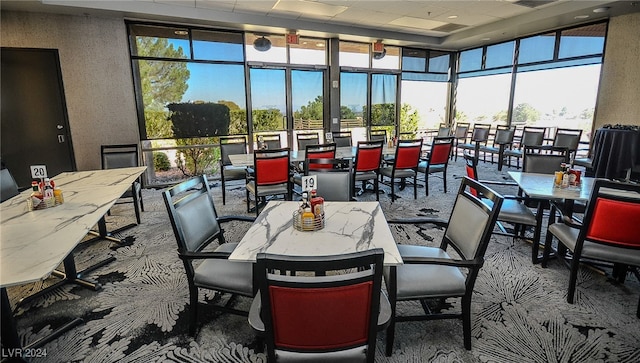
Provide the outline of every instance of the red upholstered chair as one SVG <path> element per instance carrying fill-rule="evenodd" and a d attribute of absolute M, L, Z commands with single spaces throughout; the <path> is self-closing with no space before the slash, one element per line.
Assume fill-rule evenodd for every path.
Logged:
<path fill-rule="evenodd" d="M 391 178 L 391 192 L 392 202 L 395 201 L 395 194 L 394 189 L 395 179 L 400 178 L 401 180 L 401 189 L 404 187 L 406 178 L 413 178 L 414 194 L 414 199 L 417 199 L 417 179 L 418 165 L 421 157 L 423 139 L 417 139 L 415 140 L 399 140 L 398 144 L 396 148 L 395 159 L 393 166 L 380 168 L 380 174 Z"/>
<path fill-rule="evenodd" d="M 291 200 L 291 187 L 289 167 L 290 165 L 290 156 L 288 147 L 283 149 L 267 150 L 254 151 L 254 176 L 249 178 L 246 188 L 246 196 L 247 212 L 250 212 L 250 196 L 254 195 L 256 215 L 259 215 L 260 205 L 260 200 L 264 200 L 267 196 L 278 195 L 283 195 L 286 200 Z"/>
<path fill-rule="evenodd" d="M 390 317 L 390 305 L 384 294 L 381 294 L 382 268 L 384 252 L 381 248 L 348 254 L 332 256 L 305 257 L 274 255 L 261 253 L 257 256 L 256 281 L 259 291 L 250 309 L 249 323 L 258 332 L 265 335 L 268 362 L 374 362 L 377 331 L 386 328 Z"/>
<path fill-rule="evenodd" d="M 381 161 L 382 161 L 383 141 L 381 140 L 375 140 L 373 141 L 362 141 L 358 142 L 354 165 L 353 180 L 352 184 L 355 188 L 356 181 L 362 181 L 362 191 L 366 190 L 366 182 L 373 179 L 374 191 L 376 194 L 376 200 L 379 200 L 379 188 L 378 179 Z"/>
<path fill-rule="evenodd" d="M 623 282 L 629 267 L 634 267 L 632 271 L 640 278 L 637 268 L 640 266 L 640 185 L 615 182 L 602 179 L 595 181 L 589 202 L 582 223 L 578 224 L 574 219 L 564 216 L 560 222 L 554 224 L 555 208 L 552 209 L 552 215 L 546 239 L 543 264 L 546 264 L 551 248 L 551 243 L 554 236 L 559 240 L 558 256 L 564 257 L 562 245 L 573 254 L 570 266 L 570 272 L 567 302 L 574 303 L 574 299 L 580 262 L 587 260 L 604 261 L 614 263 L 613 277 Z M 640 298 L 636 315 L 640 319 Z"/>
<path fill-rule="evenodd" d="M 446 174 L 447 172 L 448 162 L 452 150 L 454 138 L 452 137 L 435 137 L 431 145 L 431 149 L 426 159 L 419 162 L 417 171 L 425 174 L 425 192 L 427 197 L 429 194 L 429 188 L 428 183 L 430 174 L 437 173 L 442 173 L 443 175 L 444 192 L 447 192 Z"/>

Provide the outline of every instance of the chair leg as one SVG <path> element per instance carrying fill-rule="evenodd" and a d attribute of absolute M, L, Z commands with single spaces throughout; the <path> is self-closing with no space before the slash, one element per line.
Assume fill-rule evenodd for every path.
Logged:
<path fill-rule="evenodd" d="M 428 196 L 429 196 L 429 188 L 428 177 L 429 175 L 428 170 L 428 166 L 426 171 L 425 169 L 425 195 Z"/>
<path fill-rule="evenodd" d="M 390 185 L 391 187 L 391 194 L 392 202 L 396 201 L 395 200 L 395 192 L 394 188 L 395 180 L 392 176 Z"/>
<path fill-rule="evenodd" d="M 194 336 L 196 332 L 197 317 L 198 303 L 198 291 L 197 287 L 190 287 L 190 303 L 189 310 L 190 308 L 189 316 L 190 314 L 189 321 L 189 334 Z"/>
<path fill-rule="evenodd" d="M 246 195 L 246 205 L 247 213 L 251 212 L 250 211 L 250 195 L 248 189 L 245 189 Z"/>
<path fill-rule="evenodd" d="M 464 346 L 466 350 L 471 350 L 471 297 L 469 293 L 469 296 L 462 296 L 462 314 L 463 326 Z"/>
<path fill-rule="evenodd" d="M 637 312 L 636 314 L 637 318 L 640 318 L 640 296 L 638 302 Z"/>
<path fill-rule="evenodd" d="M 137 195 L 134 190 L 133 198 L 134 206 L 134 211 L 137 223 L 137 224 L 141 224 L 140 207 L 139 203 L 140 201 L 137 196 Z"/>
<path fill-rule="evenodd" d="M 571 269 L 570 274 L 569 285 L 567 295 L 567 302 L 573 305 L 574 301 L 575 290 L 577 282 L 577 278 L 579 267 L 579 258 L 574 254 L 571 262 L 570 269 Z"/>
<path fill-rule="evenodd" d="M 414 176 L 413 184 L 414 194 L 414 199 L 417 199 L 417 171 Z"/>
<path fill-rule="evenodd" d="M 445 166 L 445 169 L 443 173 L 443 183 L 444 193 L 447 193 L 447 181 L 446 177 L 447 173 L 446 172 L 447 170 Z"/>
<path fill-rule="evenodd" d="M 222 197 L 222 202 L 224 206 L 226 203 L 226 196 L 225 183 L 223 178 L 221 179 Z"/>
<path fill-rule="evenodd" d="M 395 317 L 396 309 L 395 302 L 391 302 L 391 316 L 389 324 L 386 331 L 386 349 L 385 353 L 388 357 L 392 356 L 395 333 L 395 329 L 396 321 Z"/>
<path fill-rule="evenodd" d="M 542 259 L 539 258 L 539 247 L 541 231 L 541 222 L 536 224 L 536 226 L 534 226 L 534 235 L 532 247 L 532 263 L 535 264 L 540 263 L 545 258 L 544 255 L 544 251 Z M 526 227 L 525 225 L 521 226 L 524 235 L 524 229 L 525 231 Z M 546 249 L 546 241 L 545 243 L 545 251 Z"/>
<path fill-rule="evenodd" d="M 376 201 L 379 201 L 379 184 L 377 176 L 374 180 L 374 191 L 376 195 Z"/>

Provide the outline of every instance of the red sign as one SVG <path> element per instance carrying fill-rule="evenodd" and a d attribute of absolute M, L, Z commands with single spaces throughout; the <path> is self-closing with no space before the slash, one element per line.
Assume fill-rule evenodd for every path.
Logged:
<path fill-rule="evenodd" d="M 384 50 L 384 46 L 382 42 L 377 42 L 373 44 L 373 52 L 380 53 L 382 53 Z"/>
<path fill-rule="evenodd" d="M 299 35 L 297 34 L 287 34 L 286 37 L 287 44 L 299 44 Z"/>

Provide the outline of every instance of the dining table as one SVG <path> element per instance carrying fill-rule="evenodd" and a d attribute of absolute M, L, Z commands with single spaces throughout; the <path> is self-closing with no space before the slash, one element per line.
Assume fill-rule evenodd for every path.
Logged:
<path fill-rule="evenodd" d="M 383 212 L 378 202 L 324 202 L 324 227 L 320 229 L 311 231 L 302 231 L 294 228 L 294 215 L 298 210 L 301 202 L 289 201 L 269 201 L 265 207 L 231 254 L 229 260 L 248 262 L 255 262 L 257 254 L 261 252 L 293 256 L 314 256 L 337 255 L 377 248 L 382 248 L 384 252 L 384 266 L 402 265 L 403 261 Z"/>
<path fill-rule="evenodd" d="M 62 279 L 46 289 L 52 289 L 67 283 L 73 283 L 95 290 L 101 289 L 99 284 L 82 278 L 86 274 L 116 259 L 112 256 L 78 272 L 72 252 L 83 240 L 123 194 L 147 168 L 142 166 L 127 168 L 65 172 L 53 177 L 56 188 L 62 190 L 64 202 L 56 206 L 32 211 L 27 202 L 32 192 L 30 188 L 0 204 L 0 283 L 2 303 L 2 341 L 3 349 L 13 349 L 14 354 L 28 352 L 27 348 L 21 346 L 6 289 L 11 286 L 22 285 L 46 279 L 52 275 Z M 78 318 L 55 331 L 50 335 L 28 345 L 30 349 L 43 345 L 83 321 Z M 62 263 L 64 267 L 64 272 L 56 270 Z M 41 291 L 28 298 L 41 295 Z"/>
<path fill-rule="evenodd" d="M 247 154 L 230 154 L 229 158 L 233 166 L 240 166 L 249 167 L 253 166 L 254 160 L 254 156 L 252 152 Z M 357 151 L 357 147 L 353 146 L 344 146 L 342 147 L 337 147 L 335 158 L 338 159 L 350 159 L 355 158 Z M 306 152 L 303 150 L 292 150 L 290 153 L 290 161 L 293 163 L 304 162 Z M 395 155 L 396 148 L 383 145 L 383 155 Z"/>

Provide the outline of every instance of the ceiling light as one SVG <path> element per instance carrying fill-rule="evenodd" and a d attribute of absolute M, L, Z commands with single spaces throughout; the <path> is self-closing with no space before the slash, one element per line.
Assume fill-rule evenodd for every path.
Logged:
<path fill-rule="evenodd" d="M 316 43 L 316 46 L 319 47 L 324 47 L 325 45 L 325 43 L 323 42 L 320 42 Z"/>
<path fill-rule="evenodd" d="M 254 40 L 253 45 L 256 50 L 262 52 L 268 51 L 271 47 L 271 41 L 263 36 L 260 38 L 258 38 Z"/>
<path fill-rule="evenodd" d="M 488 41 L 492 39 L 488 37 L 487 37 L 483 38 L 480 39 L 483 41 Z"/>
<path fill-rule="evenodd" d="M 595 13 L 603 13 L 607 12 L 610 8 L 608 7 L 599 7 L 601 8 L 597 8 L 592 11 Z"/>
<path fill-rule="evenodd" d="M 184 30 L 177 30 L 173 32 L 175 33 L 173 34 L 178 35 L 182 35 L 180 36 L 188 35 L 188 31 Z"/>
<path fill-rule="evenodd" d="M 578 15 L 573 17 L 575 18 L 573 19 L 584 19 L 589 18 L 589 15 Z"/>
<path fill-rule="evenodd" d="M 449 19 L 455 19 L 459 17 L 456 15 L 452 15 L 447 17 Z"/>

